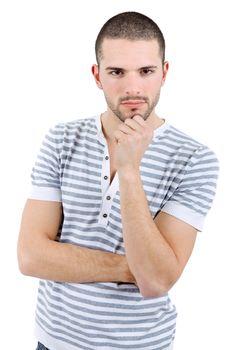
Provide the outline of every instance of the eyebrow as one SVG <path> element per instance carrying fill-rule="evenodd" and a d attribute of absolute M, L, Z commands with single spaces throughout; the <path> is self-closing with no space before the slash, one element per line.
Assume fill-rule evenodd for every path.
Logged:
<path fill-rule="evenodd" d="M 138 70 L 149 69 L 154 69 L 158 68 L 158 66 L 150 65 L 146 66 L 144 66 L 139 68 Z M 124 68 L 116 67 L 108 66 L 110 67 L 106 67 L 105 69 L 106 71 L 111 70 L 125 70 Z"/>

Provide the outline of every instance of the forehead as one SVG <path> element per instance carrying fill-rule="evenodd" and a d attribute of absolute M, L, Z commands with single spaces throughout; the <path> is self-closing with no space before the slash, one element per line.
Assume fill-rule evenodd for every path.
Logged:
<path fill-rule="evenodd" d="M 157 40 L 139 40 L 115 39 L 104 39 L 102 46 L 102 56 L 101 63 L 109 65 L 116 67 L 123 67 L 130 62 L 132 64 L 133 62 L 140 66 L 144 66 L 157 63 L 161 61 L 161 57 L 159 47 Z"/>

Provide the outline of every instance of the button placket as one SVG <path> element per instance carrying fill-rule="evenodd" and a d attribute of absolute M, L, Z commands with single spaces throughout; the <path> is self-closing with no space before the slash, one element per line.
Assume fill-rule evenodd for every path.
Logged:
<path fill-rule="evenodd" d="M 106 226 L 107 226 L 111 208 L 112 206 L 112 201 L 117 189 L 118 180 L 117 173 L 115 176 L 111 184 L 110 183 L 110 165 L 109 156 L 107 152 L 107 146 L 106 144 L 105 153 L 105 154 L 103 158 L 102 169 L 102 181 L 101 179 L 102 187 L 102 206 L 99 218 L 99 224 Z"/>
<path fill-rule="evenodd" d="M 107 226 L 109 216 L 111 211 L 112 203 L 114 197 L 117 191 L 118 187 L 118 179 L 116 175 L 111 185 L 108 189 L 103 199 L 101 212 L 100 214 L 99 223 L 105 226 Z"/>
<path fill-rule="evenodd" d="M 106 192 L 108 188 L 110 182 L 109 178 L 110 170 L 110 164 L 109 160 L 108 149 L 107 144 L 105 144 L 103 160 L 102 165 L 102 170 L 101 181 L 102 191 L 103 197 Z"/>

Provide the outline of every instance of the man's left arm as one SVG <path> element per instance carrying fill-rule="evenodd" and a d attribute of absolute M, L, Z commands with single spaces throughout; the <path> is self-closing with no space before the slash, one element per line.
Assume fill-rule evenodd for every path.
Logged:
<path fill-rule="evenodd" d="M 167 292 L 179 278 L 191 254 L 196 238 L 197 230 L 188 224 L 164 212 L 160 212 L 154 220 L 151 216 L 139 173 L 133 172 L 127 172 L 119 174 L 120 190 L 121 210 L 123 230 L 123 237 L 125 246 L 126 256 L 130 269 L 134 275 L 141 293 L 145 297 L 157 297 Z"/>
<path fill-rule="evenodd" d="M 141 293 L 145 297 L 157 297 L 167 292 L 174 284 L 180 276 L 191 254 L 196 238 L 197 230 L 190 225 L 164 212 L 160 212 L 154 221 L 151 215 L 140 176 L 140 172 L 139 168 L 142 157 L 154 133 L 140 116 L 136 116 L 132 119 L 128 119 L 123 123 L 119 127 L 115 133 L 116 145 L 116 163 L 119 181 L 120 191 L 120 200 L 124 242 L 127 261 L 130 269 L 134 275 Z"/>

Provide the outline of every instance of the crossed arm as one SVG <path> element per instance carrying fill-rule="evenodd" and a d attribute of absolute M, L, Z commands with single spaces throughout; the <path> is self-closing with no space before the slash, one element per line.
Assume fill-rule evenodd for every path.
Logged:
<path fill-rule="evenodd" d="M 60 202 L 36 200 L 29 199 L 26 204 L 23 213 L 21 226 L 18 243 L 18 260 L 20 270 L 23 274 L 44 279 L 65 282 L 77 283 L 94 282 L 111 282 L 109 281 L 134 283 L 135 279 L 129 269 L 125 256 L 82 247 L 75 245 L 57 242 L 56 238 L 62 218 L 62 207 Z"/>
<path fill-rule="evenodd" d="M 23 213 L 18 245 L 18 254 L 19 268 L 23 274 L 49 280 L 74 283 L 97 282 L 115 282 L 136 283 L 144 297 L 156 297 L 168 291 L 180 276 L 189 258 L 195 241 L 196 233 L 194 228 L 165 213 L 160 213 L 154 221 L 150 216 L 140 177 L 131 178 L 127 177 L 121 181 L 121 195 L 122 217 L 126 255 L 122 255 L 81 247 L 75 245 L 57 242 L 56 238 L 62 216 L 62 210 L 61 203 L 57 202 L 28 199 Z"/>

